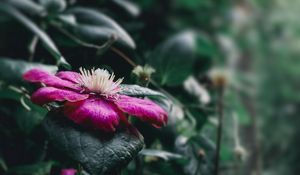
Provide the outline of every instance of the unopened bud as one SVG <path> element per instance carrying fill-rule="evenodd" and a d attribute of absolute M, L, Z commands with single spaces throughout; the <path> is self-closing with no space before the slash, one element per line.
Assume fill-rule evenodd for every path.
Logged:
<path fill-rule="evenodd" d="M 235 146 L 234 151 L 234 153 L 238 160 L 242 160 L 242 161 L 246 159 L 248 155 L 247 150 L 243 147 L 239 145 L 237 146 Z"/>
<path fill-rule="evenodd" d="M 139 79 L 137 80 L 143 84 L 147 84 L 149 81 L 151 77 L 151 76 L 155 71 L 155 69 L 150 66 L 146 64 L 145 66 L 141 66 L 139 65 L 134 68 L 132 72 L 132 73 Z"/>
<path fill-rule="evenodd" d="M 230 75 L 228 70 L 222 69 L 214 69 L 209 72 L 209 76 L 212 81 L 212 82 L 215 87 L 224 87 L 228 85 L 230 81 L 229 78 L 230 80 Z"/>
<path fill-rule="evenodd" d="M 199 149 L 197 155 L 198 153 L 198 155 L 201 159 L 205 157 L 206 155 L 205 150 L 203 149 Z"/>

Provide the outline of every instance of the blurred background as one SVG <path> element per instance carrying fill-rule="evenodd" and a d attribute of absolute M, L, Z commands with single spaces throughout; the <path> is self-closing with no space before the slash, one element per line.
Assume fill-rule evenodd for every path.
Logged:
<path fill-rule="evenodd" d="M 220 175 L 294 175 L 300 172 L 300 125 L 299 112 L 300 96 L 299 92 L 300 84 L 300 22 L 299 17 L 300 1 L 294 0 L 154 0 L 96 0 L 92 1 L 80 0 L 1 0 L 0 5 L 0 105 L 0 174 L 57 174 L 58 170 L 66 165 L 74 165 L 67 158 L 59 155 L 45 136 L 40 132 L 40 124 L 46 113 L 45 109 L 35 106 L 25 97 L 24 93 L 32 92 L 32 88 L 22 82 L 20 73 L 29 68 L 27 64 L 52 65 L 49 69 L 58 70 L 71 69 L 77 71 L 79 67 L 103 67 L 114 72 L 119 77 L 125 77 L 125 82 L 149 87 L 165 93 L 169 98 L 169 102 L 158 102 L 168 107 L 172 105 L 169 111 L 169 123 L 167 127 L 157 131 L 142 123 L 133 121 L 144 136 L 147 148 L 124 170 L 122 174 L 175 174 L 208 175 L 213 174 L 216 150 L 219 109 L 219 103 L 223 104 L 223 126 L 220 153 Z M 94 16 L 84 12 L 79 8 L 90 8 L 106 16 Z M 218 87 L 224 92 L 222 97 L 218 97 Z M 169 152 L 153 152 L 154 149 Z M 155 83 L 148 82 L 151 77 Z"/>

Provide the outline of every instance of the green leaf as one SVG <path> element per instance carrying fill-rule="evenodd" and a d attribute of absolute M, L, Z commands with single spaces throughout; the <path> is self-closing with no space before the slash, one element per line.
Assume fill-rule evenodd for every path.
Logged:
<path fill-rule="evenodd" d="M 197 54 L 201 56 L 206 56 L 211 57 L 215 55 L 217 51 L 216 47 L 215 46 L 208 36 L 203 33 L 199 33 L 201 34 L 198 34 L 196 39 L 197 47 Z"/>
<path fill-rule="evenodd" d="M 14 91 L 6 86 L 4 85 L 0 85 L 0 99 L 7 99 L 20 100 L 20 99 L 22 95 L 21 93 Z"/>
<path fill-rule="evenodd" d="M 1 157 L 0 158 L 0 167 L 2 170 L 7 171 L 8 168 L 6 164 L 4 159 Z M 0 156 L 1 156 L 1 155 L 0 154 Z"/>
<path fill-rule="evenodd" d="M 121 92 L 120 90 L 119 94 L 131 96 L 141 96 L 146 97 L 144 96 L 151 97 L 159 97 L 166 98 L 166 96 L 161 93 L 157 91 L 155 91 L 151 89 L 137 85 L 133 85 L 123 84 L 121 86 Z"/>
<path fill-rule="evenodd" d="M 113 174 L 117 172 L 136 156 L 143 146 L 143 139 L 127 130 L 119 130 L 113 134 L 109 134 L 98 131 L 89 131 L 74 123 L 65 117 L 58 113 L 49 112 L 44 121 L 45 131 L 49 134 L 51 142 L 59 149 L 67 155 L 82 165 L 87 172 L 93 175 Z"/>
<path fill-rule="evenodd" d="M 6 1 L 6 2 L 23 11 L 26 13 L 35 15 L 44 16 L 46 15 L 45 10 L 43 7 L 43 6 L 40 5 L 31 0 L 10 0 Z"/>
<path fill-rule="evenodd" d="M 9 168 L 9 174 L 20 175 L 43 175 L 50 174 L 51 168 L 54 163 L 55 162 L 50 161 L 48 162 L 41 162 L 33 164 L 27 165 L 23 165 Z"/>
<path fill-rule="evenodd" d="M 49 72 L 53 72 L 53 73 L 57 71 L 57 67 L 56 66 L 40 64 L 38 63 L 33 63 L 24 61 L 5 58 L 0 57 L 0 81 L 5 81 L 3 82 L 15 84 L 22 83 L 23 81 L 22 75 L 27 71 L 34 68 L 38 68 Z"/>
<path fill-rule="evenodd" d="M 100 12 L 92 9 L 80 7 L 76 7 L 71 9 L 67 11 L 67 13 L 75 16 L 77 24 L 70 25 L 70 23 L 65 23 L 70 30 L 80 39 L 86 42 L 93 43 L 97 45 L 100 45 L 106 42 L 113 35 L 117 37 L 117 41 L 124 45 L 134 49 L 136 46 L 133 40 L 125 30 L 111 18 Z"/>
<path fill-rule="evenodd" d="M 61 65 L 68 69 L 72 68 L 71 67 L 66 61 L 57 48 L 54 43 L 49 36 L 32 21 L 13 7 L 5 3 L 1 2 L 0 3 L 0 11 L 2 11 L 6 13 L 14 18 L 26 27 L 31 31 L 37 36 L 39 37 L 39 38 L 43 43 L 45 47 L 55 58 L 57 62 L 57 65 Z"/>
<path fill-rule="evenodd" d="M 138 5 L 130 1 L 124 0 L 114 0 L 111 2 L 113 2 L 117 5 L 122 8 L 131 15 L 131 16 L 136 17 L 140 14 L 140 8 L 137 6 Z"/>
<path fill-rule="evenodd" d="M 44 6 L 50 14 L 53 13 L 57 13 L 62 11 L 66 8 L 67 4 L 65 0 L 39 0 L 40 4 Z"/>
<path fill-rule="evenodd" d="M 6 103 L 1 106 L 5 108 L 5 110 L 7 115 L 14 118 L 15 121 L 18 127 L 17 128 L 23 133 L 21 134 L 30 135 L 31 133 L 35 128 L 35 127 L 39 125 L 47 114 L 47 110 L 46 109 L 41 107 L 34 104 L 28 99 L 24 98 L 23 100 L 27 108 L 23 107 L 25 106 L 20 105 L 22 94 L 15 94 L 15 96 L 9 95 L 5 96 L 1 94 L 5 92 L 2 92 L 0 88 L 0 98 L 3 98 L 15 100 L 14 104 L 13 101 L 7 104 Z M 7 93 L 12 93 L 8 91 Z"/>
<path fill-rule="evenodd" d="M 157 79 L 160 84 L 163 85 L 175 86 L 180 84 L 192 73 L 192 69 L 194 64 L 196 51 L 196 40 L 195 42 L 196 33 L 192 31 L 185 31 L 174 36 L 169 39 L 162 44 L 157 48 L 154 51 L 147 59 L 149 64 L 150 64 L 155 68 L 156 72 L 154 75 L 154 78 Z"/>
<path fill-rule="evenodd" d="M 210 175 L 212 174 L 214 169 L 215 149 L 215 145 L 206 137 L 202 135 L 197 135 L 189 139 L 185 137 L 181 136 L 179 136 L 176 140 L 175 145 L 177 152 L 183 155 L 189 160 L 188 164 L 184 166 L 184 171 L 186 174 L 197 175 Z"/>
<path fill-rule="evenodd" d="M 30 111 L 26 109 L 22 106 L 18 105 L 14 110 L 12 113 L 20 130 L 24 133 L 28 135 L 32 132 L 35 127 L 40 124 L 46 115 L 47 114 L 47 110 L 43 108 L 33 104 L 32 103 L 27 101 L 27 105 L 32 109 Z"/>
<path fill-rule="evenodd" d="M 143 149 L 139 154 L 146 156 L 150 156 L 157 157 L 164 159 L 166 161 L 170 160 L 171 159 L 178 159 L 183 158 L 182 155 L 169 152 L 161 150 L 144 149 Z"/>

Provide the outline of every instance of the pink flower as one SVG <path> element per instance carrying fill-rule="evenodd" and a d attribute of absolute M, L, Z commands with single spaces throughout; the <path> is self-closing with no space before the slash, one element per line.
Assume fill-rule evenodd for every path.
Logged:
<path fill-rule="evenodd" d="M 44 85 L 31 95 L 31 99 L 35 104 L 43 105 L 52 102 L 64 102 L 63 111 L 66 116 L 76 123 L 83 124 L 97 128 L 107 132 L 113 132 L 120 123 L 127 124 L 127 119 L 124 114 L 125 113 L 135 116 L 144 121 L 149 122 L 155 127 L 159 128 L 167 124 L 167 113 L 159 106 L 150 100 L 137 98 L 119 94 L 121 90 L 119 85 L 121 84 L 122 80 L 121 78 L 114 82 L 114 75 L 103 69 L 94 69 L 90 70 L 80 69 L 80 73 L 69 71 L 62 71 L 54 75 L 38 69 L 32 69 L 24 74 L 23 77 L 27 81 L 35 83 L 40 83 Z"/>
<path fill-rule="evenodd" d="M 76 169 L 71 168 L 69 169 L 63 169 L 61 170 L 61 174 L 59 175 L 75 175 L 77 171 Z"/>

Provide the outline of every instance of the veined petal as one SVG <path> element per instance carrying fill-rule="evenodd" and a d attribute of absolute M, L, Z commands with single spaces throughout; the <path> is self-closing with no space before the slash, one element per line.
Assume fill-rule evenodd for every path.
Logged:
<path fill-rule="evenodd" d="M 57 101 L 67 101 L 74 102 L 86 99 L 90 96 L 87 94 L 81 94 L 73 91 L 61 89 L 58 89 L 54 87 L 42 87 L 32 94 L 31 98 L 32 102 L 37 104 L 42 105 L 50 102 Z"/>
<path fill-rule="evenodd" d="M 79 73 L 71 71 L 61 71 L 57 73 L 56 76 L 64 80 L 67 80 L 73 83 L 78 84 L 81 76 Z"/>
<path fill-rule="evenodd" d="M 122 110 L 122 111 L 135 116 L 144 121 L 149 122 L 154 126 L 158 128 L 163 126 L 166 125 L 168 119 L 167 116 L 167 112 L 166 112 L 159 106 L 153 102 L 149 100 L 126 96 L 124 95 L 120 95 L 118 99 L 114 101 L 118 108 Z"/>
<path fill-rule="evenodd" d="M 84 124 L 103 130 L 107 132 L 114 132 L 116 127 L 119 123 L 121 112 L 113 103 L 104 99 L 100 98 L 90 98 L 85 100 L 76 102 L 66 102 L 64 106 L 64 114 L 76 123 L 80 124 Z"/>
<path fill-rule="evenodd" d="M 72 83 L 69 81 L 63 80 L 58 77 L 54 75 L 52 75 L 45 71 L 37 69 L 31 69 L 24 74 L 23 77 L 26 81 L 33 82 L 39 82 L 44 84 L 47 86 L 51 86 L 59 88 L 69 88 L 75 90 L 81 90 L 81 87 L 77 86 L 76 84 Z"/>

